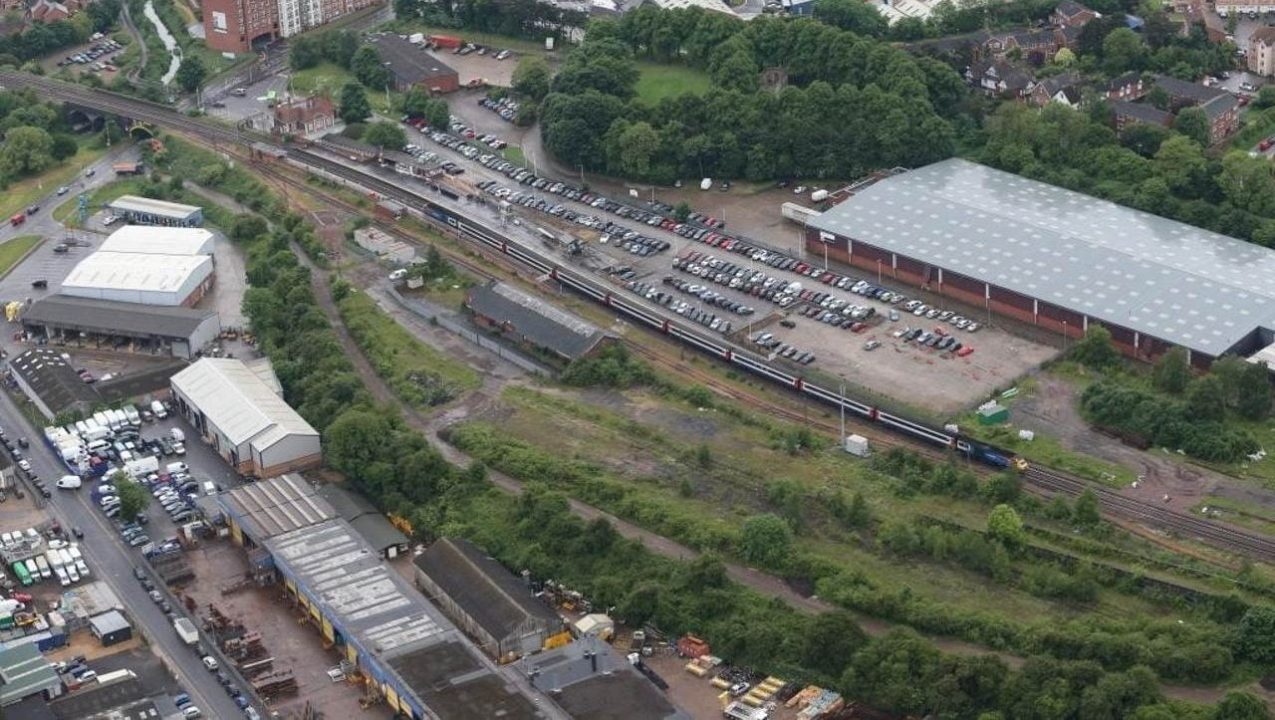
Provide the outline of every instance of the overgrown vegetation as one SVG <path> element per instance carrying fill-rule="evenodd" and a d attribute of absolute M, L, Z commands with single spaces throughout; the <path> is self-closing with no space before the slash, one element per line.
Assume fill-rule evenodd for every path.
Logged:
<path fill-rule="evenodd" d="M 347 328 L 376 371 L 402 400 L 413 406 L 424 408 L 442 405 L 481 385 L 481 380 L 476 372 L 462 363 L 448 357 L 414 337 L 378 307 L 375 301 L 365 294 L 352 290 L 343 280 L 332 285 L 332 292 Z"/>

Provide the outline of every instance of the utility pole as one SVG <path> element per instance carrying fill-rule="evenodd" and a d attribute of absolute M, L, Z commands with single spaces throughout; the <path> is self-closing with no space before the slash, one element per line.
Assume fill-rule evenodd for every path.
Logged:
<path fill-rule="evenodd" d="M 843 379 L 840 385 L 839 392 L 840 424 L 840 430 L 839 443 L 844 445 L 846 436 L 845 421 L 845 384 Z"/>

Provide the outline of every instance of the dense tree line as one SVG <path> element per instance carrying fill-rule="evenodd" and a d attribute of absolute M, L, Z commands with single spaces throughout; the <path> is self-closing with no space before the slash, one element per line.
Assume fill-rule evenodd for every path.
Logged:
<path fill-rule="evenodd" d="M 619 22 L 593 21 L 584 44 L 569 55 L 540 107 L 544 138 L 549 149 L 565 163 L 669 184 L 678 177 L 851 177 L 881 166 L 922 164 L 946 157 L 953 152 L 955 133 L 947 118 L 956 113 L 966 93 L 961 79 L 950 67 L 930 58 L 914 59 L 900 49 L 810 20 L 788 21 L 760 18 L 747 24 L 723 14 L 699 10 L 662 11 L 648 5 L 626 14 Z M 638 55 L 660 60 L 672 57 L 711 74 L 714 87 L 706 94 L 667 98 L 653 108 L 635 99 Z M 782 67 L 789 84 L 777 93 L 759 87 L 762 70 Z"/>
<path fill-rule="evenodd" d="M 346 69 L 350 69 L 351 63 L 359 47 L 359 39 L 348 30 L 327 30 L 317 33 L 309 33 L 300 35 L 289 40 L 289 62 L 293 70 L 305 70 L 316 66 L 324 62 L 329 62 Z"/>
<path fill-rule="evenodd" d="M 78 143 L 72 135 L 59 106 L 44 102 L 31 90 L 18 91 L 0 91 L 0 189 L 17 179 L 37 174 L 78 153 Z"/>

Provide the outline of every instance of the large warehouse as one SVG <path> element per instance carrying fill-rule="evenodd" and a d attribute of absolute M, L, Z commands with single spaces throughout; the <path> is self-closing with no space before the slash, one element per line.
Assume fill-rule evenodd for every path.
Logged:
<path fill-rule="evenodd" d="M 229 517 L 234 540 L 251 549 L 257 577 L 277 572 L 289 598 L 356 671 L 368 677 L 367 691 L 382 696 L 387 706 L 409 719 L 446 718 L 457 720 L 551 720 L 562 715 L 537 707 L 539 699 L 513 685 L 432 605 L 395 570 L 383 562 L 375 550 L 300 478 L 282 477 L 262 483 L 249 484 L 218 495 L 216 500 Z"/>
<path fill-rule="evenodd" d="M 1174 345 L 1186 347 L 1194 364 L 1204 366 L 1225 353 L 1246 355 L 1269 344 L 1275 336 L 1275 252 L 1236 239 L 960 159 L 952 159 L 879 180 L 806 223 L 806 249 L 812 255 L 828 257 L 1065 335 L 1079 338 L 1093 321 L 1107 327 L 1123 353 L 1149 360 Z"/>
<path fill-rule="evenodd" d="M 221 328 L 217 311 L 174 306 L 161 306 L 101 300 L 57 294 L 36 301 L 21 316 L 22 327 L 34 339 L 101 349 L 119 349 L 123 346 L 132 351 L 171 355 L 188 360 L 219 336 Z"/>
<path fill-rule="evenodd" d="M 241 473 L 265 478 L 318 466 L 321 460 L 320 435 L 251 368 L 238 359 L 203 358 L 171 378 L 171 388 L 179 410 L 223 458 Z"/>
<path fill-rule="evenodd" d="M 194 206 L 131 195 L 124 195 L 108 203 L 107 207 L 118 217 L 122 217 L 128 222 L 137 224 L 185 227 L 194 227 L 202 225 L 203 221 L 202 207 Z"/>
<path fill-rule="evenodd" d="M 215 246 L 215 235 L 211 231 L 201 228 L 163 227 L 138 225 L 126 225 L 110 235 L 98 248 L 98 252 L 141 253 L 148 254 L 192 256 L 199 255 L 213 255 Z"/>
<path fill-rule="evenodd" d="M 200 300 L 213 283 L 213 265 L 211 255 L 178 255 L 114 252 L 94 252 L 80 261 L 61 284 L 61 292 L 66 295 L 104 300 L 169 306 L 192 305 Z"/>

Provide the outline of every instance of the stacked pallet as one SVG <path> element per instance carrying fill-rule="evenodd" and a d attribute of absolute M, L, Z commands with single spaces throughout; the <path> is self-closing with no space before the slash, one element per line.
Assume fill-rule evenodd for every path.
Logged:
<path fill-rule="evenodd" d="M 742 699 L 743 702 L 753 707 L 760 707 L 767 702 L 770 701 L 784 684 L 783 680 L 770 676 L 750 690 Z"/>

